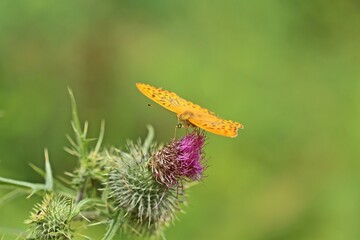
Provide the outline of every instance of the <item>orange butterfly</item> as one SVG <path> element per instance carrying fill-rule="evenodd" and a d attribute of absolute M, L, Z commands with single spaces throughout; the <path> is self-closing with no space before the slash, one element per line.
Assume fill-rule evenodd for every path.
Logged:
<path fill-rule="evenodd" d="M 238 129 L 244 128 L 243 124 L 229 120 L 225 120 L 218 117 L 212 112 L 180 97 L 176 94 L 172 92 L 151 86 L 147 84 L 140 83 L 136 83 L 137 88 L 146 96 L 159 104 L 169 110 L 176 113 L 179 120 L 187 125 L 194 125 L 209 132 L 220 135 L 230 137 L 236 137 Z"/>

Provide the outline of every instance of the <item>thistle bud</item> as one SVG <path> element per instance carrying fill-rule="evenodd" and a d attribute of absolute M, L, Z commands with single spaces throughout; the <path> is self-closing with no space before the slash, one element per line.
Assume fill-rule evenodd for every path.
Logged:
<path fill-rule="evenodd" d="M 72 231 L 70 228 L 70 219 L 72 208 L 72 201 L 68 199 L 61 195 L 46 194 L 41 203 L 36 205 L 33 210 L 29 219 L 24 222 L 30 226 L 28 239 L 36 239 L 45 240 L 56 239 L 63 240 L 72 239 Z"/>

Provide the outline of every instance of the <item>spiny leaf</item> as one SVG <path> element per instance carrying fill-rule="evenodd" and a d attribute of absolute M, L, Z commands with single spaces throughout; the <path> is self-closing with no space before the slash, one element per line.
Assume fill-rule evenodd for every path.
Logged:
<path fill-rule="evenodd" d="M 29 188 L 33 190 L 35 192 L 41 190 L 46 190 L 46 188 L 44 184 L 33 183 L 22 181 L 6 178 L 0 177 L 0 185 L 1 183 L 3 184 L 14 185 L 12 186 L 23 188 Z"/>
<path fill-rule="evenodd" d="M 142 151 L 144 155 L 148 155 L 147 154 L 152 143 L 154 138 L 154 129 L 151 125 L 147 125 L 148 133 L 148 134 L 146 138 L 142 147 Z"/>
<path fill-rule="evenodd" d="M 87 198 L 80 201 L 80 202 L 75 205 L 73 209 L 71 218 L 76 216 L 82 211 L 88 208 L 91 208 L 95 206 L 99 206 L 104 204 L 101 200 L 93 198 Z"/>
<path fill-rule="evenodd" d="M 24 195 L 24 192 L 18 189 L 16 189 L 6 194 L 0 198 L 0 206 L 5 204 L 10 201 L 22 195 Z"/>
<path fill-rule="evenodd" d="M 45 171 L 42 169 L 38 167 L 32 163 L 29 163 L 29 165 L 34 171 L 40 175 L 40 176 L 45 177 Z"/>
<path fill-rule="evenodd" d="M 49 158 L 48 151 L 46 148 L 44 152 L 45 154 L 45 174 L 46 172 L 45 179 L 45 186 L 47 190 L 53 190 L 53 177 L 50 163 Z"/>
<path fill-rule="evenodd" d="M 79 119 L 77 110 L 77 106 L 76 103 L 75 98 L 71 89 L 69 87 L 68 90 L 70 97 L 72 109 L 72 113 L 74 126 L 73 125 L 74 129 L 76 129 L 79 134 L 80 137 L 81 135 L 81 128 Z"/>
<path fill-rule="evenodd" d="M 97 154 L 99 151 L 103 140 L 105 129 L 105 121 L 103 120 L 101 121 L 100 132 L 99 137 L 95 148 L 94 151 Z"/>
<path fill-rule="evenodd" d="M 118 232 L 121 227 L 123 223 L 122 219 L 123 217 L 120 211 L 118 211 L 114 217 L 112 219 L 109 224 L 106 232 L 102 240 L 110 240 L 114 239 L 114 238 Z"/>

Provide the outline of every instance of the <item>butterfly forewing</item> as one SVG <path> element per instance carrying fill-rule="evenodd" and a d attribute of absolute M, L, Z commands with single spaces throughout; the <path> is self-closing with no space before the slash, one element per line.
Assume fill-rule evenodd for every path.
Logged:
<path fill-rule="evenodd" d="M 165 108 L 173 112 L 178 113 L 182 111 L 184 103 L 183 102 L 184 100 L 182 99 L 174 93 L 158 88 L 148 85 L 149 84 L 136 83 L 137 88 L 146 96 L 152 100 L 159 104 Z"/>

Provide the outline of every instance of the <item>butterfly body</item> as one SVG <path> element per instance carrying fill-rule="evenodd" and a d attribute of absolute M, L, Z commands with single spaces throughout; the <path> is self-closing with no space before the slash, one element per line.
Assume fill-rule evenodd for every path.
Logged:
<path fill-rule="evenodd" d="M 180 97 L 175 93 L 148 85 L 149 84 L 136 83 L 137 88 L 146 96 L 160 105 L 169 110 L 176 113 L 179 120 L 184 123 L 184 126 L 196 126 L 205 130 L 212 133 L 224 136 L 231 137 L 236 137 L 238 129 L 242 129 L 243 125 L 237 122 L 232 121 L 223 119 L 218 117 L 212 112 Z"/>
<path fill-rule="evenodd" d="M 180 121 L 184 121 L 194 117 L 194 113 L 188 110 L 185 110 L 185 111 L 177 115 L 177 116 Z"/>

